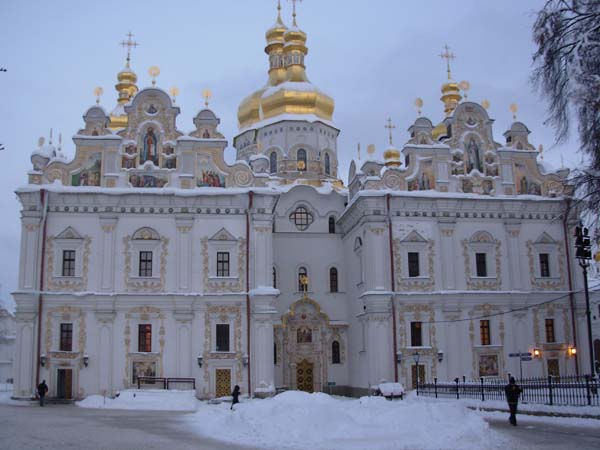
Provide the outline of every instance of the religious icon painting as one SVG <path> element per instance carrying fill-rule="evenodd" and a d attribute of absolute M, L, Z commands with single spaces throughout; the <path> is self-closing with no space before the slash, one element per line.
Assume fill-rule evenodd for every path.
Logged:
<path fill-rule="evenodd" d="M 499 374 L 498 355 L 491 355 L 479 355 L 479 377 L 498 376 Z"/>
<path fill-rule="evenodd" d="M 132 364 L 132 383 L 137 383 L 138 377 L 156 377 L 157 371 L 157 363 L 154 361 L 134 361 Z"/>
<path fill-rule="evenodd" d="M 197 183 L 196 183 L 198 187 L 226 187 L 225 177 L 218 169 L 211 160 L 206 159 L 201 161 L 199 167 L 199 175 L 197 178 Z"/>
<path fill-rule="evenodd" d="M 158 111 L 158 110 L 154 104 L 152 102 L 147 108 L 146 110 L 147 114 L 152 115 L 156 114 Z"/>
<path fill-rule="evenodd" d="M 302 326 L 304 327 L 300 327 L 297 331 L 297 343 L 301 344 L 304 343 L 311 343 L 312 341 L 312 331 L 309 327 L 305 326 Z"/>
<path fill-rule="evenodd" d="M 158 166 L 158 138 L 156 132 L 153 127 L 148 127 L 143 137 L 142 142 L 140 158 L 140 164 L 143 164 L 150 160 L 155 166 Z"/>
<path fill-rule="evenodd" d="M 100 186 L 101 182 L 101 169 L 102 153 L 95 153 L 91 155 L 80 170 L 72 174 L 71 179 L 71 186 Z"/>

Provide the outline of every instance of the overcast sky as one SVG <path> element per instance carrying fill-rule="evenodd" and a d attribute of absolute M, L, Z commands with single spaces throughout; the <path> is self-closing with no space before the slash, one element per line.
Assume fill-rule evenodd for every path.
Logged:
<path fill-rule="evenodd" d="M 6 149 L 1 151 L 0 206 L 2 213 L 0 231 L 0 280 L 5 298 L 17 285 L 20 232 L 19 205 L 13 190 L 26 183 L 31 154 L 40 136 L 47 136 L 50 128 L 63 133 L 63 151 L 70 157 L 75 153 L 71 137 L 82 125 L 82 114 L 94 103 L 93 88 L 100 85 L 105 91 L 100 103 L 109 111 L 116 105 L 115 76 L 124 66 L 125 52 L 118 44 L 131 29 L 140 46 L 133 51 L 132 68 L 138 73 L 138 87 L 150 86 L 149 67 L 156 64 L 162 69 L 156 85 L 167 90 L 174 85 L 180 89 L 178 127 L 186 133 L 193 128 L 192 117 L 203 107 L 201 91 L 209 87 L 213 93 L 211 107 L 221 119 L 221 130 L 230 143 L 237 130 L 237 106 L 244 97 L 264 84 L 267 77 L 264 32 L 276 21 L 276 0 L 105 1 L 56 1 L 1 0 L 0 5 L 0 66 L 8 70 L 0 73 L 0 142 Z M 396 126 L 394 143 L 399 146 L 407 140 L 407 129 L 417 116 L 413 101 L 420 96 L 424 101 L 423 114 L 437 124 L 444 117 L 439 88 L 446 78 L 445 62 L 438 56 L 447 42 L 457 57 L 453 64 L 453 79 L 471 82 L 470 99 L 479 102 L 486 98 L 490 103 L 489 113 L 495 120 L 495 139 L 504 143 L 502 135 L 512 121 L 509 105 L 514 102 L 519 105 L 518 117 L 531 129 L 530 142 L 545 145 L 546 160 L 560 168 L 562 154 L 567 167 L 581 164 L 575 139 L 552 150 L 553 130 L 543 125 L 546 105 L 529 85 L 534 47 L 530 34 L 536 11 L 543 5 L 544 0 L 510 0 L 494 1 L 306 0 L 298 6 L 298 24 L 308 35 L 307 73 L 312 82 L 335 99 L 334 121 L 341 130 L 338 146 L 341 176 L 345 183 L 350 159 L 355 157 L 357 144 L 375 144 L 379 157 L 388 142 L 384 125 L 389 115 Z M 291 24 L 291 2 L 282 0 L 284 22 Z M 235 154 L 231 146 L 224 156 L 231 163 Z"/>

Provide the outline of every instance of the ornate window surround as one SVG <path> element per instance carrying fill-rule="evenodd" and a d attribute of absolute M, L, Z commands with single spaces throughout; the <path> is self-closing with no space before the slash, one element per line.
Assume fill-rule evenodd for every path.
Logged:
<path fill-rule="evenodd" d="M 208 240 L 208 247 L 210 266 L 208 272 L 209 278 L 220 280 L 234 280 L 238 278 L 239 274 L 239 267 L 234 263 L 238 258 L 238 240 L 228 231 L 224 228 L 222 228 Z M 217 276 L 217 252 L 229 252 L 229 276 Z"/>
<path fill-rule="evenodd" d="M 435 285 L 435 277 L 434 264 L 435 256 L 434 241 L 430 239 L 426 239 L 417 232 L 413 230 L 402 240 L 397 238 L 393 240 L 394 257 L 394 261 L 397 283 L 403 290 L 414 290 L 423 291 L 432 290 Z M 415 252 L 419 254 L 419 269 L 420 275 L 417 277 L 409 277 L 408 268 L 408 252 Z"/>
<path fill-rule="evenodd" d="M 69 226 L 57 236 L 48 236 L 46 245 L 47 263 L 46 288 L 49 290 L 55 290 L 75 291 L 87 289 L 88 275 L 88 266 L 91 243 L 91 238 L 88 236 L 82 236 Z M 75 250 L 75 276 L 62 276 L 62 258 L 63 250 Z"/>
<path fill-rule="evenodd" d="M 144 227 L 139 229 L 131 235 L 123 236 L 125 262 L 124 281 L 127 290 L 136 290 L 153 292 L 157 292 L 163 290 L 165 286 L 168 245 L 169 239 L 160 235 L 154 230 L 148 227 Z M 152 277 L 139 277 L 139 255 L 141 251 L 152 251 Z"/>
<path fill-rule="evenodd" d="M 210 238 L 204 236 L 201 240 L 201 248 L 203 260 L 203 286 L 204 292 L 240 292 L 244 290 L 245 274 L 245 246 L 246 240 L 243 238 L 236 238 L 224 228 L 222 228 Z M 229 251 L 230 255 L 230 277 L 217 277 L 217 251 Z"/>
<path fill-rule="evenodd" d="M 463 251 L 467 289 L 472 290 L 499 290 L 501 286 L 501 242 L 493 238 L 487 231 L 477 231 L 468 239 L 462 240 Z M 476 253 L 486 253 L 488 277 L 480 277 L 476 276 Z"/>
<path fill-rule="evenodd" d="M 563 246 L 563 242 L 554 240 L 548 233 L 544 232 L 536 241 L 528 240 L 526 243 L 528 256 L 530 276 L 530 281 L 533 289 L 540 290 L 553 290 L 565 287 L 565 276 Z M 539 253 L 546 253 L 549 255 L 550 277 L 541 277 L 539 258 Z"/>

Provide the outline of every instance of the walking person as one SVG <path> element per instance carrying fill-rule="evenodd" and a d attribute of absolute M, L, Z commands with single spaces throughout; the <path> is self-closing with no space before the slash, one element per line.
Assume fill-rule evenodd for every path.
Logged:
<path fill-rule="evenodd" d="M 44 379 L 37 387 L 37 391 L 38 393 L 40 406 L 44 406 L 45 398 L 46 394 L 48 391 L 48 387 Z"/>
<path fill-rule="evenodd" d="M 514 426 L 518 425 L 517 424 L 516 417 L 519 397 L 522 392 L 522 388 L 516 384 L 515 378 L 511 376 L 509 382 L 505 387 L 505 393 L 510 412 L 509 422 Z"/>
<path fill-rule="evenodd" d="M 232 410 L 234 405 L 238 403 L 239 403 L 240 389 L 239 385 L 235 385 L 234 389 L 231 395 L 232 395 L 232 402 L 231 407 L 230 409 Z"/>

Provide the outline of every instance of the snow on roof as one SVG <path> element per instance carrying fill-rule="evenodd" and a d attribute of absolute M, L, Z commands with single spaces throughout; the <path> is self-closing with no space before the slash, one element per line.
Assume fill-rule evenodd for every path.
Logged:
<path fill-rule="evenodd" d="M 337 130 L 340 130 L 333 122 L 322 118 L 314 114 L 281 114 L 276 116 L 256 122 L 246 127 L 239 130 L 238 135 L 240 135 L 250 130 L 262 128 L 283 121 L 299 121 L 312 123 L 316 122 L 320 122 Z"/>

